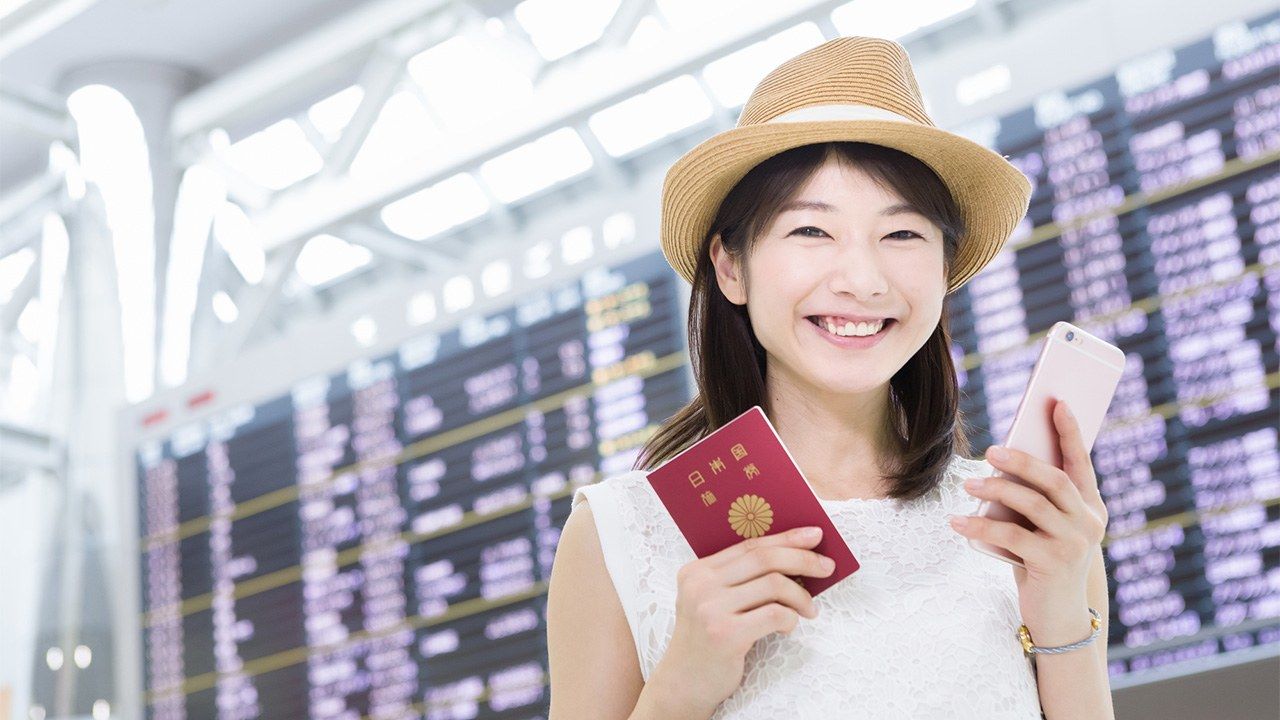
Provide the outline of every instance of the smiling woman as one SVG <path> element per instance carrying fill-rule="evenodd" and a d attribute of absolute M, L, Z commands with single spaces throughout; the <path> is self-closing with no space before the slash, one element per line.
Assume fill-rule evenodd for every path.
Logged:
<path fill-rule="evenodd" d="M 1014 631 L 1028 619 L 1045 618 L 1040 633 L 1073 641 L 1086 617 L 1078 572 L 1046 596 L 1044 583 L 1018 584 L 1006 563 L 972 551 L 946 517 L 969 514 L 977 503 L 961 481 L 993 473 L 989 466 L 969 459 L 970 449 L 949 331 L 948 298 L 996 256 L 1028 209 L 1031 182 L 1005 158 L 963 137 L 938 129 L 927 116 L 904 48 L 883 38 L 851 37 L 831 40 L 784 63 L 759 82 L 735 127 L 705 141 L 678 159 L 664 178 L 660 238 L 665 258 L 691 286 L 688 345 L 698 394 L 649 438 L 631 472 L 578 488 L 560 543 L 548 594 L 548 638 L 554 717 L 743 718 L 837 714 L 864 717 L 1036 718 L 1045 698 L 1056 719 L 1109 717 L 1104 655 L 1082 652 L 1040 674 L 1030 666 Z M 862 569 L 815 598 L 794 580 L 797 575 L 825 576 L 816 536 L 788 530 L 750 538 L 708 556 L 696 558 L 649 483 L 648 472 L 756 405 L 760 405 Z M 1099 547 L 1089 577 L 1089 607 L 1106 599 Z M 732 479 L 703 495 L 708 507 L 734 492 Z M 583 617 L 601 617 L 599 633 L 582 633 Z M 758 492 L 777 495 L 765 477 Z"/>
<path fill-rule="evenodd" d="M 763 406 L 794 453 L 807 454 L 799 432 L 788 438 L 785 404 L 776 401 L 780 396 L 843 397 L 847 425 L 880 428 L 880 433 L 851 456 L 861 467 L 878 467 L 879 473 L 822 472 L 823 460 L 796 458 L 820 495 L 880 494 L 906 500 L 924 495 L 937 484 L 954 454 L 969 455 L 970 447 L 960 410 L 951 352 L 946 291 L 948 275 L 965 229 L 961 214 L 942 180 L 922 161 L 891 148 L 861 142 L 833 142 L 801 146 L 770 157 L 750 170 L 725 197 L 702 243 L 692 285 L 688 324 L 691 361 L 701 392 L 650 438 L 637 465 L 652 469 L 755 404 Z M 836 337 L 860 333 L 858 320 L 889 319 L 871 338 Z"/>

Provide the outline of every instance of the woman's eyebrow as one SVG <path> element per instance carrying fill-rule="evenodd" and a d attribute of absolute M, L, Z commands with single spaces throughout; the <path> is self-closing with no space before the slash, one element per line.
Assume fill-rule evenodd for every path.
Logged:
<path fill-rule="evenodd" d="M 892 216 L 902 214 L 911 214 L 924 215 L 917 208 L 907 203 L 899 203 L 887 207 L 879 213 L 883 216 Z"/>
<path fill-rule="evenodd" d="M 792 200 L 783 205 L 780 209 L 780 213 L 799 210 L 814 210 L 824 212 L 833 212 L 838 211 L 836 207 L 820 201 L 806 200 Z M 911 214 L 924 215 L 918 209 L 908 203 L 897 203 L 881 210 L 880 216 L 891 216 L 903 214 Z"/>
<path fill-rule="evenodd" d="M 813 210 L 825 212 L 832 212 L 837 211 L 835 207 L 829 204 L 819 201 L 805 200 L 793 200 L 788 202 L 781 207 L 780 212 L 786 212 L 800 210 Z"/>

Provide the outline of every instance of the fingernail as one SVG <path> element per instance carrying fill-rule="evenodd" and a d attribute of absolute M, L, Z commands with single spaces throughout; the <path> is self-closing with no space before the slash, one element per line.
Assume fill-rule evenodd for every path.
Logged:
<path fill-rule="evenodd" d="M 967 523 L 967 518 L 962 515 L 950 515 L 949 520 L 954 527 L 960 528 L 964 527 Z"/>
<path fill-rule="evenodd" d="M 800 535 L 805 538 L 814 538 L 819 537 L 822 531 L 820 527 L 807 527 L 800 530 Z"/>
<path fill-rule="evenodd" d="M 1008 453 L 1004 448 L 997 446 L 992 446 L 988 452 L 988 457 L 997 460 L 1006 460 L 1008 457 Z"/>
<path fill-rule="evenodd" d="M 832 558 L 824 556 L 821 560 L 821 564 L 824 569 L 828 571 L 833 570 L 835 566 L 835 562 Z"/>

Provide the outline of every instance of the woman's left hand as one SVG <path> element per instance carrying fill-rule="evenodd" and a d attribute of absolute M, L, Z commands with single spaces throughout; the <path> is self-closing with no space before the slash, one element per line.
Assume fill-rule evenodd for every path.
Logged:
<path fill-rule="evenodd" d="M 1037 527 L 1033 532 L 1016 523 L 973 516 L 955 516 L 951 524 L 961 535 L 1007 549 L 1024 561 L 1025 568 L 1013 566 L 1022 617 L 1037 645 L 1065 644 L 1080 639 L 1081 629 L 1088 630 L 1087 580 L 1094 556 L 1105 535 L 1108 517 L 1088 450 L 1084 447 L 1077 422 L 1065 403 L 1059 400 L 1055 402 L 1052 412 L 1063 460 L 1062 469 L 1016 449 L 1004 448 L 1008 459 L 999 459 L 990 447 L 986 459 L 998 470 L 1023 482 L 997 476 L 965 481 L 965 489 L 979 499 L 998 501 L 1028 518 Z"/>

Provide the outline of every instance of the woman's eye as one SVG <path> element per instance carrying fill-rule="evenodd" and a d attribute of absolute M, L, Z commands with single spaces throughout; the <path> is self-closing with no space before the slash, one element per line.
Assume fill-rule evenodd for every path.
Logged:
<path fill-rule="evenodd" d="M 803 232 L 809 230 L 813 230 L 819 233 L 824 233 L 821 229 L 811 226 L 807 226 L 794 229 L 791 234 L 803 234 L 809 237 L 814 237 L 813 235 L 809 235 Z"/>
<path fill-rule="evenodd" d="M 806 232 L 811 230 L 821 234 L 826 234 L 822 230 L 813 226 L 805 226 L 793 230 L 791 234 L 800 234 L 809 237 L 816 237 Z M 909 230 L 901 230 L 888 234 L 889 237 L 905 233 L 909 236 L 920 237 L 924 237 L 913 231 Z M 910 237 L 902 238 L 903 239 L 910 239 Z"/>

